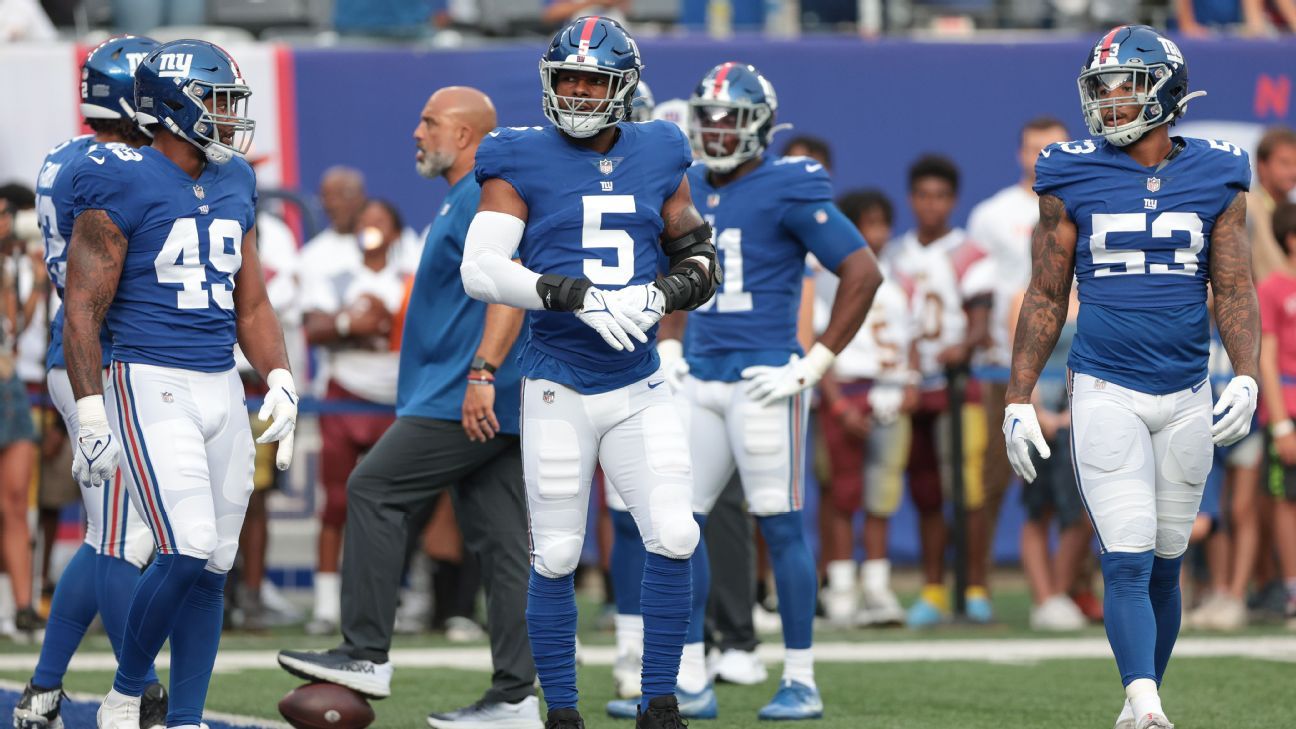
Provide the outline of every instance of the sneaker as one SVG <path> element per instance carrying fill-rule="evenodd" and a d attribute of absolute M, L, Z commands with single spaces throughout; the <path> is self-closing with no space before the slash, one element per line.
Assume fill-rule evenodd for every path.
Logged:
<path fill-rule="evenodd" d="M 1118 717 L 1113 729 L 1135 729 L 1135 723 L 1132 706 L 1128 699 L 1124 703 L 1122 710 Z"/>
<path fill-rule="evenodd" d="M 38 689 L 30 681 L 26 686 L 13 712 L 13 729 L 62 729 L 63 723 L 60 713 L 62 701 L 65 695 L 61 688 Z"/>
<path fill-rule="evenodd" d="M 753 624 L 755 632 L 759 634 L 774 634 L 781 633 L 782 629 L 782 624 L 781 617 L 777 611 L 770 610 L 758 603 L 753 608 Z"/>
<path fill-rule="evenodd" d="M 1237 631 L 1246 627 L 1248 618 L 1245 602 L 1226 594 L 1216 595 L 1208 604 L 1204 605 L 1195 612 L 1196 627 L 1207 630 L 1228 631 Z"/>
<path fill-rule="evenodd" d="M 706 720 L 718 718 L 718 706 L 716 697 L 712 684 L 699 692 L 691 694 L 677 689 L 675 697 L 679 715 L 685 718 Z M 620 719 L 636 719 L 639 713 L 639 699 L 626 699 L 608 702 L 606 710 L 610 717 Z"/>
<path fill-rule="evenodd" d="M 856 617 L 857 624 L 861 626 L 897 626 L 905 623 L 905 613 L 897 596 L 888 588 L 882 589 L 866 589 L 861 593 L 862 605 Z"/>
<path fill-rule="evenodd" d="M 259 596 L 263 605 L 268 612 L 270 620 L 274 626 L 280 626 L 300 623 L 303 618 L 302 610 L 295 605 L 268 579 L 264 579 L 260 587 Z"/>
<path fill-rule="evenodd" d="M 637 715 L 636 720 L 636 729 L 685 729 L 688 725 L 681 717 L 681 713 L 676 696 L 662 696 L 651 699 L 647 710 Z"/>
<path fill-rule="evenodd" d="M 771 701 L 758 712 L 758 720 L 798 720 L 823 718 L 823 705 L 818 689 L 785 678 Z"/>
<path fill-rule="evenodd" d="M 110 691 L 96 713 L 98 729 L 140 729 L 140 698 L 121 695 L 114 691 Z"/>
<path fill-rule="evenodd" d="M 642 657 L 635 653 L 623 653 L 616 657 L 612 670 L 616 693 L 620 699 L 637 699 L 641 694 Z M 629 718 L 634 718 L 632 714 Z"/>
<path fill-rule="evenodd" d="M 762 683 L 767 680 L 768 673 L 766 668 L 754 651 L 744 651 L 736 649 L 728 649 L 722 653 L 715 667 L 715 680 L 728 683 L 742 685 L 754 685 Z"/>
<path fill-rule="evenodd" d="M 369 698 L 380 699 L 390 696 L 390 685 L 393 669 L 391 662 L 377 663 L 367 660 L 354 658 L 341 650 L 319 651 L 295 651 L 285 650 L 278 653 L 278 661 L 281 667 L 292 675 L 311 681 L 324 681 L 349 688 Z"/>
<path fill-rule="evenodd" d="M 304 627 L 306 634 L 312 636 L 324 636 L 335 635 L 339 633 L 339 624 L 336 620 L 325 618 L 316 617 L 308 621 Z"/>
<path fill-rule="evenodd" d="M 1174 729 L 1174 726 L 1163 714 L 1149 713 L 1138 719 L 1135 723 L 1135 729 Z"/>
<path fill-rule="evenodd" d="M 538 698 L 534 696 L 529 696 L 516 703 L 480 701 L 467 707 L 444 713 L 432 713 L 427 716 L 427 724 L 434 729 L 540 729 L 544 726 L 540 719 Z"/>
<path fill-rule="evenodd" d="M 448 641 L 452 643 L 467 643 L 476 642 L 484 639 L 486 634 L 482 627 L 470 618 L 461 616 L 452 616 L 445 621 L 445 634 Z"/>
<path fill-rule="evenodd" d="M 947 618 L 947 614 L 937 606 L 924 598 L 919 598 L 910 608 L 906 617 L 906 626 L 912 629 L 922 629 L 936 626 L 944 622 Z"/>
<path fill-rule="evenodd" d="M 586 729 L 579 712 L 575 709 L 549 709 L 546 720 L 544 725 L 544 729 Z"/>
<path fill-rule="evenodd" d="M 140 729 L 165 729 L 169 700 L 166 689 L 161 683 L 153 683 L 148 686 L 141 697 L 140 706 Z"/>
<path fill-rule="evenodd" d="M 1030 626 L 1032 630 L 1040 631 L 1061 632 L 1080 630 L 1086 626 L 1087 621 L 1084 615 L 1071 599 L 1062 593 L 1048 598 L 1041 604 L 1032 608 L 1030 615 Z"/>
<path fill-rule="evenodd" d="M 852 589 L 836 589 L 828 588 L 821 593 L 821 599 L 824 609 L 824 616 L 830 625 L 840 628 L 848 628 L 853 627 L 857 608 L 858 598 L 856 592 Z"/>
<path fill-rule="evenodd" d="M 988 597 L 984 596 L 972 596 L 970 595 L 965 597 L 965 616 L 970 622 L 978 624 L 989 624 L 994 620 L 992 603 Z"/>

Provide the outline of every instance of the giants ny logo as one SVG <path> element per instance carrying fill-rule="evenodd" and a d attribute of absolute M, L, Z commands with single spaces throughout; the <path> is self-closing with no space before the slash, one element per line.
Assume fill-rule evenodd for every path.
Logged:
<path fill-rule="evenodd" d="M 133 76 L 137 68 L 144 60 L 148 54 L 147 52 L 132 52 L 126 54 L 130 74 Z"/>
<path fill-rule="evenodd" d="M 182 53 L 164 53 L 159 56 L 159 76 L 177 78 L 188 76 L 192 65 L 193 58 L 192 54 Z"/>

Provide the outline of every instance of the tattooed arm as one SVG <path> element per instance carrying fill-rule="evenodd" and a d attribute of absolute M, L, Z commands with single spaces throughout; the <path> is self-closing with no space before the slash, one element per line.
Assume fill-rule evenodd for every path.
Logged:
<path fill-rule="evenodd" d="M 1062 200 L 1053 195 L 1046 194 L 1039 197 L 1040 218 L 1032 237 L 1032 277 L 1021 307 L 1014 339 L 1010 382 L 1006 394 L 1006 404 L 1022 404 L 1031 402 L 1031 394 L 1043 368 L 1054 348 L 1066 320 L 1075 264 L 1076 227 L 1068 217 Z"/>
<path fill-rule="evenodd" d="M 1258 365 L 1260 334 L 1260 320 L 1258 299 L 1252 276 L 1251 249 L 1246 227 L 1246 193 L 1238 192 L 1228 207 L 1217 220 L 1211 235 L 1209 261 L 1216 323 L 1235 374 L 1241 376 L 1258 377 Z"/>
<path fill-rule="evenodd" d="M 64 348 L 68 374 L 74 395 L 79 400 L 86 396 L 102 394 L 102 352 L 99 335 L 103 320 L 115 296 L 127 249 L 127 239 L 104 210 L 90 209 L 76 217 L 68 250 L 64 334 Z"/>

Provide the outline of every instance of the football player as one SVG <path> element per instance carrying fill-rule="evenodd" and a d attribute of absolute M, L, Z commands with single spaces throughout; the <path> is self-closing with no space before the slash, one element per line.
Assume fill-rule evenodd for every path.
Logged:
<path fill-rule="evenodd" d="M 171 644 L 169 727 L 198 728 L 222 627 L 224 580 L 234 561 L 242 521 L 252 489 L 253 443 L 233 351 L 236 342 L 270 387 L 260 417 L 273 419 L 260 441 L 280 441 L 277 466 L 289 466 L 297 399 L 278 319 L 267 298 L 256 249 L 254 172 L 244 159 L 255 125 L 245 114 L 250 93 L 234 61 L 221 49 L 204 41 L 180 40 L 154 48 L 135 69 L 136 118 L 154 135 L 153 147 L 91 149 L 73 172 L 74 224 L 67 262 L 64 351 L 79 424 L 72 471 L 83 488 L 112 478 L 122 451 L 134 481 L 137 503 L 153 536 L 158 555 L 140 578 L 129 605 L 124 641 L 114 682 L 97 715 L 99 728 L 136 729 L 147 671 L 165 640 Z M 105 319 L 113 337 L 112 398 L 105 404 L 99 334 Z"/>
<path fill-rule="evenodd" d="M 84 542 L 64 569 L 56 587 L 37 667 L 14 711 L 14 729 L 57 727 L 60 723 L 61 684 L 69 662 L 95 615 L 99 613 L 115 653 L 120 653 L 127 606 L 141 571 L 153 553 L 152 537 L 131 502 L 129 473 L 119 470 L 105 483 L 86 484 L 81 487 L 87 522 Z M 65 293 L 67 244 L 73 233 L 73 179 L 77 165 L 88 163 L 87 150 L 109 155 L 115 146 L 142 147 L 150 141 L 134 120 L 134 68 L 158 43 L 150 38 L 126 35 L 112 38 L 90 51 L 82 65 L 81 112 L 93 133 L 73 138 L 53 148 L 44 161 L 37 181 L 37 209 L 45 245 L 45 261 L 51 280 L 61 300 Z M 77 411 L 63 357 L 63 308 L 58 309 L 52 320 L 46 360 L 48 391 L 70 434 L 79 433 Z M 141 706 L 141 728 L 165 726 L 166 694 L 150 665 Z M 104 368 L 111 360 L 111 341 L 106 328 L 101 335 Z M 105 381 L 105 392 L 112 392 L 111 381 Z"/>
<path fill-rule="evenodd" d="M 645 639 L 638 727 L 679 726 L 675 681 L 689 616 L 690 559 L 700 535 L 688 507 L 693 484 L 687 442 L 654 349 L 655 325 L 665 313 L 699 306 L 709 300 L 720 278 L 709 227 L 693 207 L 685 172 L 692 161 L 688 141 L 677 127 L 665 122 L 626 123 L 642 67 L 636 42 L 616 21 L 594 16 L 577 19 L 556 33 L 540 64 L 543 106 L 551 126 L 495 130 L 478 147 L 476 175 L 483 185 L 480 207 L 467 235 L 462 271 L 465 290 L 475 298 L 527 309 L 529 338 L 522 352 L 522 450 L 532 538 L 532 559 L 527 618 L 533 654 L 548 708 L 547 729 L 576 729 L 584 725 L 576 708 L 574 572 L 581 552 L 592 476 L 596 462 L 616 485 L 638 527 L 647 549 L 641 592 Z M 669 274 L 658 276 L 658 256 L 668 257 Z"/>
<path fill-rule="evenodd" d="M 1251 176 L 1246 154 L 1233 143 L 1170 136 L 1169 128 L 1201 92 L 1189 92 L 1186 62 L 1176 44 L 1148 26 L 1119 26 L 1106 33 L 1091 50 L 1078 79 L 1083 112 L 1092 138 L 1051 145 L 1040 152 L 1034 189 L 1039 193 L 1040 219 L 1033 238 L 1033 273 L 1018 322 L 1003 428 L 1013 469 L 1029 482 L 1037 475 L 1029 457 L 1031 445 L 1045 458 L 1050 455 L 1029 397 L 1064 324 L 1073 276 L 1078 283 L 1080 309 L 1070 354 L 1071 442 L 1078 484 L 1101 547 L 1106 630 L 1125 689 L 1126 702 L 1116 724 L 1117 729 L 1170 729 L 1158 692 L 1181 624 L 1180 567 L 1212 462 L 1213 446 L 1235 443 L 1248 433 L 1256 404 L 1260 320 L 1245 224 L 1245 196 Z M 1206 300 L 1209 281 L 1219 333 L 1236 373 L 1213 407 L 1208 377 L 1210 330 Z"/>
<path fill-rule="evenodd" d="M 823 706 L 814 677 L 811 643 L 817 591 L 817 569 L 804 535 L 802 514 L 804 451 L 809 399 L 801 393 L 815 386 L 860 327 L 882 278 L 876 260 L 858 230 L 833 204 L 831 182 L 823 164 L 810 158 L 766 156 L 779 104 L 773 85 L 753 66 L 728 61 L 708 71 L 690 98 L 692 143 L 700 163 L 688 171 L 695 204 L 718 232 L 716 240 L 727 277 L 714 299 L 689 316 L 682 349 L 688 372 L 683 382 L 695 482 L 693 510 L 700 524 L 737 468 L 749 506 L 768 545 L 775 577 L 785 648 L 784 674 L 774 698 L 757 714 L 762 719 L 806 719 L 822 717 Z M 694 561 L 694 610 L 679 679 L 678 693 L 690 704 L 702 693 L 707 715 L 715 715 L 714 698 L 705 667 L 702 632 L 708 579 L 704 546 Z M 841 279 L 828 327 L 806 353 L 797 342 L 797 317 L 808 251 Z"/>

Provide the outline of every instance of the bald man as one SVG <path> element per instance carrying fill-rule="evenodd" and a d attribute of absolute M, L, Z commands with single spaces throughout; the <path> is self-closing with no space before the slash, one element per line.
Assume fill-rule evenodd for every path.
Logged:
<path fill-rule="evenodd" d="M 542 729 L 534 690 L 535 671 L 525 625 L 529 546 L 519 439 L 520 373 L 512 347 L 522 324 L 522 311 L 469 299 L 458 276 L 466 232 L 479 204 L 480 187 L 472 173 L 478 142 L 497 124 L 491 99 L 473 88 L 447 87 L 431 95 L 414 130 L 416 170 L 426 178 L 444 177 L 451 187 L 428 234 L 409 300 L 402 338 L 396 420 L 352 474 L 348 482 L 347 522 L 342 565 L 342 646 L 327 652 L 281 651 L 278 662 L 290 673 L 310 680 L 337 683 L 374 699 L 389 696 L 392 667 L 388 659 L 410 524 L 429 509 L 442 490 L 450 487 L 465 546 L 480 563 L 485 592 L 494 669 L 491 686 L 480 702 L 459 710 L 429 714 L 428 723 L 438 729 L 491 726 L 503 729 Z"/>

